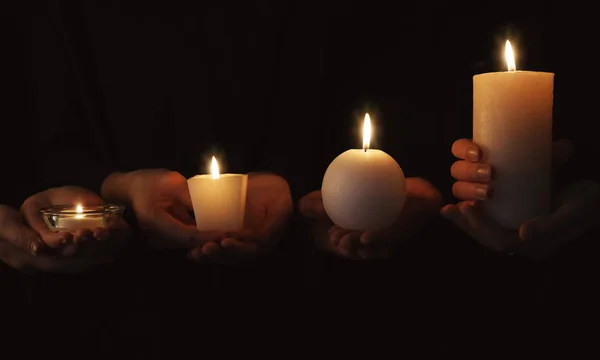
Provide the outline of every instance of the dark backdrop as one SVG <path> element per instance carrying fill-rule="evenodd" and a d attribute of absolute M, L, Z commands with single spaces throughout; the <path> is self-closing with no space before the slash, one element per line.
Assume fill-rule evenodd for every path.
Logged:
<path fill-rule="evenodd" d="M 274 171 L 288 178 L 296 201 L 304 193 L 318 188 L 327 165 L 340 152 L 361 145 L 360 124 L 366 110 L 373 115 L 376 137 L 371 144 L 395 156 L 408 176 L 422 176 L 433 182 L 451 202 L 450 147 L 455 139 L 471 136 L 472 76 L 482 72 L 504 70 L 502 52 L 505 38 L 512 39 L 519 69 L 555 72 L 555 134 L 575 141 L 580 175 L 596 176 L 593 123 L 597 76 L 593 40 L 597 31 L 589 9 L 529 0 L 512 5 L 485 1 L 467 5 L 449 1 L 402 3 L 370 2 L 265 1 L 204 3 L 56 1 L 9 7 L 3 25 L 4 110 L 1 148 L 4 154 L 2 202 L 17 206 L 31 193 L 53 186 L 75 184 L 98 190 L 101 180 L 112 171 L 160 167 L 181 171 L 186 177 L 205 171 L 211 155 L 216 154 L 227 172 Z M 190 265 L 177 254 L 155 253 L 142 247 L 141 239 L 124 259 L 110 268 L 76 277 L 46 275 L 24 276 L 2 267 L 2 292 L 12 302 L 36 310 L 32 316 L 43 324 L 64 324 L 75 339 L 95 347 L 101 339 L 103 352 L 118 349 L 151 355 L 173 351 L 163 339 L 180 337 L 164 329 L 182 329 L 216 315 L 227 326 L 231 313 L 283 317 L 283 323 L 303 335 L 286 336 L 309 344 L 338 332 L 336 325 L 375 319 L 378 328 L 417 313 L 436 324 L 451 324 L 441 320 L 463 312 L 487 319 L 501 311 L 551 311 L 566 307 L 575 299 L 589 299 L 596 261 L 593 242 L 582 241 L 551 261 L 539 263 L 492 254 L 465 237 L 439 218 L 395 260 L 365 264 L 337 260 L 315 251 L 300 219 L 295 219 L 280 250 L 272 258 L 235 268 Z M 450 341 L 448 327 L 416 334 L 427 350 L 463 349 L 463 344 L 495 344 L 487 336 Z M 28 332 L 32 323 L 21 320 L 22 332 Z M 207 329 L 193 327 L 192 338 Z M 314 338 L 299 328 L 308 327 Z"/>

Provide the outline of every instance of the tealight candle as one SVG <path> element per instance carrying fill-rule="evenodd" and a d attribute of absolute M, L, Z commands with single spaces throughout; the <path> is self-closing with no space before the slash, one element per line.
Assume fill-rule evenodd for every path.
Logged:
<path fill-rule="evenodd" d="M 88 216 L 83 213 L 83 207 L 80 205 L 76 205 L 76 213 L 74 216 L 66 217 L 61 217 L 57 219 L 56 224 L 56 229 L 68 230 L 72 231 L 82 229 L 94 229 L 105 226 L 103 217 Z"/>
<path fill-rule="evenodd" d="M 389 155 L 383 151 L 370 148 L 371 128 L 370 116 L 367 112 L 364 119 L 363 132 L 363 148 L 349 150 L 341 154 L 332 161 L 325 173 L 322 184 L 322 197 L 325 210 L 331 220 L 340 227 L 348 230 L 371 231 L 380 230 L 392 225 L 398 218 L 406 200 L 406 187 L 404 174 L 398 163 Z"/>
<path fill-rule="evenodd" d="M 243 229 L 243 225 L 245 213 L 248 175 L 242 174 L 220 174 L 218 163 L 215 157 L 212 157 L 211 168 L 211 174 L 203 175 L 197 175 L 187 180 L 188 184 L 197 226 L 198 230 L 203 231 L 238 231 Z"/>
<path fill-rule="evenodd" d="M 124 209 L 123 206 L 111 204 L 102 204 L 100 205 L 60 205 L 42 209 L 40 211 L 44 221 L 52 231 L 68 231 L 70 232 L 82 229 L 89 229 L 93 230 L 100 227 L 106 228 L 110 228 L 115 225 L 121 220 Z"/>
<path fill-rule="evenodd" d="M 508 229 L 517 229 L 525 220 L 549 213 L 551 204 L 552 118 L 554 74 L 546 72 L 516 71 L 514 55 L 510 42 L 506 40 L 505 53 L 508 71 L 480 74 L 473 77 L 473 139 L 483 150 L 483 161 L 492 166 L 494 172 L 491 187 L 494 195 L 483 203 L 486 214 Z"/>

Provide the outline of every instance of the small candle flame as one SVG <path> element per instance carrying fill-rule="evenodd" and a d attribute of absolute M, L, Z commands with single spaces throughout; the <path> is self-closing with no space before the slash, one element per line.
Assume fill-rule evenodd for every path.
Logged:
<path fill-rule="evenodd" d="M 77 205 L 76 207 L 76 211 L 77 215 L 75 215 L 75 219 L 76 218 L 80 219 L 84 217 L 85 216 L 81 213 L 83 213 L 83 209 L 81 205 Z"/>
<path fill-rule="evenodd" d="M 215 157 L 213 155 L 211 165 L 211 170 L 212 178 L 215 179 L 219 179 L 220 177 L 220 175 L 218 163 Z"/>
<path fill-rule="evenodd" d="M 505 57 L 507 65 L 508 71 L 516 71 L 516 67 L 514 55 L 513 50 L 511 44 L 509 40 L 506 41 L 505 50 Z"/>
<path fill-rule="evenodd" d="M 367 112 L 365 115 L 363 127 L 363 148 L 365 152 L 369 149 L 370 145 L 371 135 L 371 125 L 370 116 Z"/>

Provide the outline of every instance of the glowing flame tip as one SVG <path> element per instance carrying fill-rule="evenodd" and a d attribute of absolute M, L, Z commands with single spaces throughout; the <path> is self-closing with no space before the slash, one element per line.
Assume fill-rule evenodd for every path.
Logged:
<path fill-rule="evenodd" d="M 213 179 L 219 179 L 220 177 L 220 175 L 218 163 L 215 157 L 213 155 L 211 165 L 211 174 Z"/>
<path fill-rule="evenodd" d="M 505 50 L 505 57 L 508 71 L 516 71 L 516 67 L 513 49 L 509 40 L 506 41 Z"/>
<path fill-rule="evenodd" d="M 364 151 L 368 150 L 370 146 L 371 134 L 371 125 L 370 116 L 367 112 L 365 115 L 363 127 L 363 147 Z"/>

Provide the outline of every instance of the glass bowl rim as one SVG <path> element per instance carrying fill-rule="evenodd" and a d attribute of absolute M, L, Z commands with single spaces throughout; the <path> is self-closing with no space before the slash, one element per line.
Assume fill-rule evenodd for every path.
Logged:
<path fill-rule="evenodd" d="M 123 211 L 125 207 L 121 205 L 111 204 L 85 205 L 81 205 L 83 210 L 81 213 L 76 212 L 77 205 L 71 204 L 64 204 L 66 205 L 61 205 L 44 208 L 39 211 L 44 215 L 64 216 L 79 215 L 77 214 L 89 215 L 95 215 L 112 214 L 117 213 Z M 72 209 L 72 211 L 64 211 L 69 209 Z"/>

